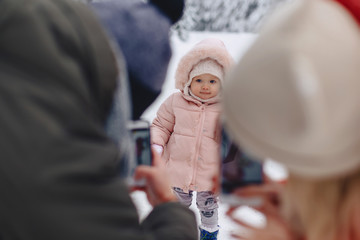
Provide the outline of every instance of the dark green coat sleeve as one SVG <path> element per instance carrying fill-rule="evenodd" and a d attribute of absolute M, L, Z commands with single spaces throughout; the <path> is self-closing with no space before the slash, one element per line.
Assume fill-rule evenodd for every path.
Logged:
<path fill-rule="evenodd" d="M 178 203 L 173 202 L 160 205 L 154 208 L 147 218 L 143 221 L 142 226 L 146 231 L 150 231 L 156 235 L 156 239 L 169 239 L 170 235 L 172 240 L 190 239 L 197 239 L 197 233 L 198 235 L 196 220 L 193 212 L 188 208 Z"/>
<path fill-rule="evenodd" d="M 97 20 L 87 6 L 70 0 L 0 0 L 0 7 L 0 163 L 0 240 L 39 240 L 135 240 L 196 239 L 196 224 L 194 216 L 189 210 L 179 204 L 171 203 L 156 207 L 144 223 L 140 224 L 136 209 L 131 199 L 126 186 L 119 175 L 118 169 L 123 156 L 121 146 L 116 146 L 107 136 L 104 129 L 105 122 L 110 109 L 118 71 L 113 51 L 106 36 Z"/>

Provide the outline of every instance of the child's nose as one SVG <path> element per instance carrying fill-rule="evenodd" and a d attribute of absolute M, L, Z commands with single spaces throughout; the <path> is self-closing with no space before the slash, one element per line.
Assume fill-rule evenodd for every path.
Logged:
<path fill-rule="evenodd" d="M 205 90 L 208 90 L 209 88 L 208 84 L 203 84 L 202 88 Z"/>

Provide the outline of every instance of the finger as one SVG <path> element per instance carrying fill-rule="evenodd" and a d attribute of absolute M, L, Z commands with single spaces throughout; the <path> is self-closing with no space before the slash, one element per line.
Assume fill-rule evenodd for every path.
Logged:
<path fill-rule="evenodd" d="M 252 208 L 260 212 L 266 216 L 268 216 L 280 218 L 281 216 L 278 206 L 272 204 L 272 202 L 267 201 L 263 201 L 261 205 L 257 206 L 252 206 Z M 226 213 L 227 216 L 232 217 L 234 212 L 240 207 L 243 207 L 243 205 L 239 205 L 237 206 L 233 206 L 229 207 Z"/>
<path fill-rule="evenodd" d="M 280 217 L 280 215 L 281 215 L 278 207 L 273 205 L 274 204 L 267 202 L 263 202 L 265 203 L 261 206 L 254 206 L 253 208 L 258 211 L 265 215 L 265 216 L 270 217 L 268 216 Z"/>
<path fill-rule="evenodd" d="M 249 239 L 249 238 L 235 233 L 231 233 L 230 236 L 233 238 L 231 239 L 245 240 Z"/>
<path fill-rule="evenodd" d="M 281 188 L 277 185 L 279 184 L 263 184 L 261 185 L 251 185 L 243 187 L 238 188 L 234 190 L 234 194 L 240 195 L 243 196 L 249 195 L 264 194 L 278 194 L 281 192 Z"/>
<path fill-rule="evenodd" d="M 226 215 L 236 223 L 245 228 L 253 230 L 254 230 L 258 229 L 248 224 L 235 216 L 234 217 L 234 212 L 240 207 L 230 207 L 226 213 Z"/>
<path fill-rule="evenodd" d="M 152 154 L 153 160 L 153 166 L 164 166 L 163 160 L 162 162 L 161 160 L 161 156 L 156 150 L 154 147 L 151 147 Z"/>
<path fill-rule="evenodd" d="M 237 224 L 244 228 L 252 230 L 257 230 L 259 229 L 249 224 L 244 221 L 237 218 L 233 216 L 230 216 L 230 219 Z"/>
<path fill-rule="evenodd" d="M 143 178 L 148 178 L 152 177 L 153 172 L 153 168 L 149 166 L 141 165 L 139 166 L 135 169 L 134 179 L 137 180 L 139 180 Z"/>
<path fill-rule="evenodd" d="M 263 199 L 264 202 L 270 202 L 274 205 L 279 207 L 280 203 L 281 188 L 277 188 L 276 186 L 248 186 L 246 187 L 236 189 L 233 193 L 234 195 L 242 197 L 242 198 L 247 197 L 255 197 Z"/>
<path fill-rule="evenodd" d="M 226 212 L 227 215 L 232 214 L 236 209 L 240 207 L 241 206 L 230 206 Z"/>

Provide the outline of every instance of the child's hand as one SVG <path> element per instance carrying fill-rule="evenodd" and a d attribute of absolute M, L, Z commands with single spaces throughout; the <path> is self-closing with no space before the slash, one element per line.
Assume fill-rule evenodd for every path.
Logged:
<path fill-rule="evenodd" d="M 177 199 L 173 192 L 169 183 L 169 179 L 165 169 L 165 165 L 161 160 L 161 158 L 154 148 L 152 148 L 153 160 L 153 166 L 149 166 L 141 165 L 136 169 L 134 178 L 137 180 L 144 178 L 146 179 L 146 183 L 144 189 L 140 189 L 146 192 L 149 203 L 153 206 L 163 203 L 173 201 L 177 201 Z"/>

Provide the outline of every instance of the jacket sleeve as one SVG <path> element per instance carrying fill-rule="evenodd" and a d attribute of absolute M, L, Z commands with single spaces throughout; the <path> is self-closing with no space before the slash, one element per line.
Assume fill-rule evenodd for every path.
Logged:
<path fill-rule="evenodd" d="M 198 231 L 197 230 L 197 225 L 195 217 L 192 211 L 188 208 L 179 203 L 172 202 L 168 203 L 162 204 L 154 208 L 147 218 L 143 221 L 142 225 L 145 231 L 150 230 L 154 235 L 156 240 L 167 240 L 171 238 L 173 240 L 180 240 L 185 239 L 190 240 L 192 239 L 197 240 Z"/>
<path fill-rule="evenodd" d="M 166 145 L 174 129 L 175 121 L 175 117 L 173 109 L 173 103 L 175 94 L 174 94 L 164 101 L 164 102 L 160 107 L 157 113 L 157 115 L 153 122 L 151 126 L 151 143 L 153 144 L 157 144 L 162 146 Z"/>
<path fill-rule="evenodd" d="M 124 163 L 123 146 L 114 144 L 105 134 L 104 124 L 111 105 L 113 90 L 116 84 L 117 69 L 114 56 L 107 38 L 97 20 L 88 7 L 75 1 L 61 0 L 52 1 L 42 0 L 0 0 L 0 26 L 1 30 L 0 53 L 0 87 L 0 104 L 4 115 L 0 119 L 0 144 L 1 148 L 0 175 L 0 239 L 72 240 L 166 240 L 170 239 L 189 240 L 197 240 L 196 222 L 193 214 L 179 203 L 168 203 L 157 206 L 144 223 L 140 224 L 136 208 L 129 194 L 128 187 L 120 177 L 120 165 Z"/>

